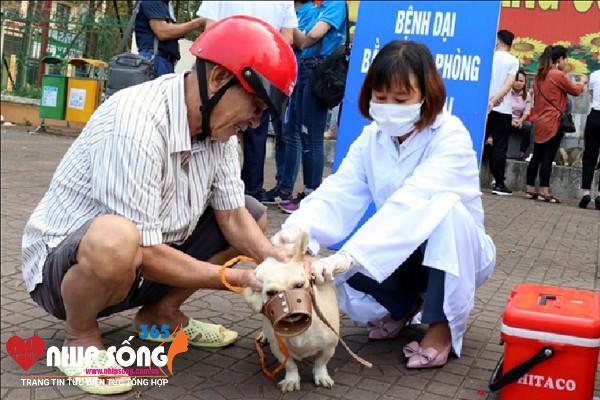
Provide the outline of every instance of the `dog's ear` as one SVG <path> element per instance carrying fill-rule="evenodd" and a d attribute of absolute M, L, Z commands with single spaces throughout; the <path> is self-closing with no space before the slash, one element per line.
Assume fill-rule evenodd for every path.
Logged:
<path fill-rule="evenodd" d="M 293 252 L 293 261 L 298 262 L 303 262 L 306 252 L 308 248 L 308 233 L 302 232 L 299 238 L 294 245 Z"/>
<path fill-rule="evenodd" d="M 252 288 L 247 287 L 243 290 L 243 294 L 246 301 L 250 308 L 256 313 L 261 312 L 263 304 L 262 303 L 262 293 L 254 291 Z"/>

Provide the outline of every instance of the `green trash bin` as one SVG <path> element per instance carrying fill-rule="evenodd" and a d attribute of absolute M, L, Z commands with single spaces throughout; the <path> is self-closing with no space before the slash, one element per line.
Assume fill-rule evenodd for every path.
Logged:
<path fill-rule="evenodd" d="M 68 81 L 68 77 L 61 74 L 61 70 L 64 65 L 64 59 L 52 56 L 46 56 L 42 60 L 45 71 L 42 77 L 42 95 L 40 105 L 40 118 L 48 118 L 60 120 L 64 120 L 66 111 L 66 102 Z"/>

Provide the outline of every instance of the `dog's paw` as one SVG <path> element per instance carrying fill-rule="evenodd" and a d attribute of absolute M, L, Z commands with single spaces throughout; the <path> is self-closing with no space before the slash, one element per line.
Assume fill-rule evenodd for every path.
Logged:
<path fill-rule="evenodd" d="M 300 379 L 287 379 L 287 378 L 282 380 L 278 383 L 278 386 L 284 394 L 286 392 L 291 392 L 296 390 L 300 390 Z"/>
<path fill-rule="evenodd" d="M 260 346 L 265 346 L 269 344 L 269 340 L 268 339 L 264 333 L 265 332 L 261 330 L 257 336 L 256 339 Z"/>
<path fill-rule="evenodd" d="M 334 381 L 325 371 L 325 374 L 321 375 L 315 375 L 314 378 L 316 386 L 320 386 L 326 388 L 332 388 L 334 385 Z"/>

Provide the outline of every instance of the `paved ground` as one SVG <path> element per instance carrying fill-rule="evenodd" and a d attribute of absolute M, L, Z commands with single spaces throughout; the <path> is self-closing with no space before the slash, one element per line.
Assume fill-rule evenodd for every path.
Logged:
<path fill-rule="evenodd" d="M 262 374 L 252 340 L 260 325 L 258 317 L 252 315 L 241 297 L 229 292 L 200 291 L 185 306 L 185 311 L 193 317 L 224 324 L 239 330 L 241 338 L 233 347 L 217 350 L 191 349 L 175 358 L 174 375 L 164 387 L 136 386 L 134 391 L 114 398 L 181 399 L 363 399 L 376 400 L 497 399 L 496 395 L 489 393 L 487 382 L 504 348 L 499 343 L 502 312 L 511 289 L 522 281 L 594 291 L 599 291 L 600 215 L 596 210 L 580 210 L 574 201 L 556 205 L 524 200 L 521 192 L 512 197 L 497 197 L 486 193 L 483 198 L 486 214 L 486 227 L 497 245 L 498 262 L 494 275 L 477 293 L 475 308 L 470 318 L 462 358 L 453 358 L 443 369 L 410 371 L 405 368 L 401 349 L 404 344 L 423 333 L 422 326 L 410 327 L 397 339 L 385 342 L 371 342 L 367 340 L 364 327 L 343 319 L 342 334 L 352 348 L 376 366 L 367 370 L 352 360 L 340 345 L 328 367 L 336 383 L 332 390 L 315 387 L 310 379 L 312 363 L 300 363 L 303 390 L 283 396 L 275 389 L 277 380 L 268 379 Z M 36 375 L 57 375 L 54 368 L 45 366 L 44 356 L 27 373 L 6 354 L 6 342 L 14 334 L 25 339 L 38 334 L 48 346 L 60 346 L 64 337 L 60 322 L 46 314 L 29 299 L 22 281 L 20 269 L 20 242 L 24 224 L 45 191 L 55 167 L 73 139 L 60 136 L 28 134 L 28 127 L 2 127 L 1 142 L 1 323 L 1 399 L 22 399 L 91 398 L 72 386 L 29 387 L 22 384 L 21 377 Z M 106 345 L 118 345 L 131 334 L 131 311 L 100 320 Z M 268 233 L 272 235 L 286 216 L 270 205 Z M 273 183 L 273 165 L 270 160 L 267 166 L 267 187 Z M 596 396 L 600 396 L 600 371 L 595 374 Z M 268 354 L 271 369 L 275 366 L 272 356 Z M 142 345 L 142 341 L 134 340 L 133 347 Z"/>

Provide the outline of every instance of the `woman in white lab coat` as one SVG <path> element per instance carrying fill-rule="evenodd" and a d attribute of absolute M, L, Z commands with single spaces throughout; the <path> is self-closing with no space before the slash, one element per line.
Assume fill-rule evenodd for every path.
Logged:
<path fill-rule="evenodd" d="M 309 233 L 312 250 L 338 243 L 352 233 L 371 202 L 375 203 L 376 213 L 357 229 L 337 253 L 312 263 L 312 270 L 317 282 L 336 278 L 340 308 L 356 321 L 367 323 L 370 339 L 395 338 L 415 313 L 421 312 L 421 322 L 429 325 L 421 343 L 413 342 L 404 347 L 408 368 L 430 368 L 444 365 L 451 350 L 459 357 L 469 314 L 473 308 L 475 289 L 491 276 L 495 263 L 495 246 L 485 232 L 477 160 L 469 133 L 459 119 L 443 110 L 447 93 L 430 52 L 424 44 L 397 40 L 385 45 L 375 58 L 365 78 L 359 98 L 360 113 L 372 121 L 351 146 L 339 169 L 325 180 L 322 185 L 302 202 L 300 208 L 289 217 L 272 240 L 275 245 L 289 245 L 304 231 Z"/>

